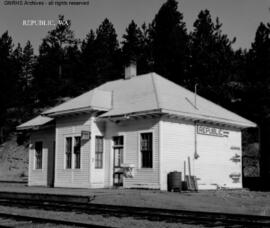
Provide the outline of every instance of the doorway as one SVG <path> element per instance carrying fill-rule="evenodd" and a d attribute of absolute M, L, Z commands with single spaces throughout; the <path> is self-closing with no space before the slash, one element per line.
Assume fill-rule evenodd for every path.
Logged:
<path fill-rule="evenodd" d="M 113 138 L 113 185 L 116 186 L 123 186 L 123 171 L 121 165 L 123 162 L 123 136 L 116 136 L 114 137 Z"/>

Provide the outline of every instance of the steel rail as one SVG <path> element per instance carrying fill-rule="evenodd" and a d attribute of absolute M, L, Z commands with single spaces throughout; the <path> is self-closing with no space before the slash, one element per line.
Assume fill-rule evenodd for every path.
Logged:
<path fill-rule="evenodd" d="M 192 211 L 184 210 L 161 209 L 155 208 L 147 208 L 126 206 L 112 205 L 101 204 L 85 203 L 69 203 L 58 201 L 60 202 L 51 202 L 31 200 L 24 200 L 20 199 L 12 200 L 4 200 L 0 200 L 0 205 L 9 206 L 13 206 L 28 207 L 32 206 L 33 208 L 44 209 L 67 211 L 79 211 L 84 213 L 97 214 L 104 214 L 114 216 L 134 216 L 142 218 L 161 220 L 178 221 L 194 221 L 206 223 L 220 223 L 238 225 L 266 227 L 270 227 L 270 216 L 249 215 L 239 214 L 233 214 L 213 212 Z"/>

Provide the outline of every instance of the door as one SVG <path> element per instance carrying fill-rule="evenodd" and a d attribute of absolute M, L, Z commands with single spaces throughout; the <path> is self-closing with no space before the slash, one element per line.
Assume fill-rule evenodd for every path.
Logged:
<path fill-rule="evenodd" d="M 113 185 L 116 186 L 123 186 L 123 171 L 121 167 L 121 165 L 123 162 L 123 136 L 116 136 L 114 137 L 113 138 L 113 152 L 114 156 L 113 163 Z"/>

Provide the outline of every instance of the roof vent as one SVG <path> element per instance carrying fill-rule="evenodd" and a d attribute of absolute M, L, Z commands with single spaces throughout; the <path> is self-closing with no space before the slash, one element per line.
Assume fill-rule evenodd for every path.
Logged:
<path fill-rule="evenodd" d="M 130 79 L 136 76 L 137 74 L 137 67 L 136 62 L 130 62 L 130 63 L 129 65 L 125 67 L 125 79 Z"/>

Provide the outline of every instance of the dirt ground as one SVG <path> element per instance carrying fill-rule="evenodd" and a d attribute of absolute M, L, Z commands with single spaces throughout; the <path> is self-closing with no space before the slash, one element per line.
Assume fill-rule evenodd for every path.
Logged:
<path fill-rule="evenodd" d="M 143 191 L 139 190 L 125 190 L 110 194 L 97 194 L 93 202 L 96 203 L 101 203 L 123 205 L 128 205 L 144 207 L 151 207 L 175 209 L 179 209 L 201 211 L 223 212 L 228 213 L 250 214 L 259 215 L 265 215 L 270 216 L 270 192 L 252 192 L 245 190 L 238 190 L 202 191 L 195 193 L 175 193 L 146 190 Z"/>
<path fill-rule="evenodd" d="M 135 206 L 142 207 L 150 207 L 174 209 L 179 209 L 201 211 L 223 212 L 228 213 L 250 214 L 257 215 L 265 215 L 270 216 L 270 192 L 260 192 L 244 190 L 222 190 L 210 191 L 188 192 L 177 193 L 175 192 L 166 192 L 155 190 L 125 189 L 81 189 L 59 188 L 33 187 L 28 187 L 22 184 L 16 184 L 0 183 L 0 191 L 23 192 L 33 193 L 79 195 L 90 196 L 92 203 Z"/>

